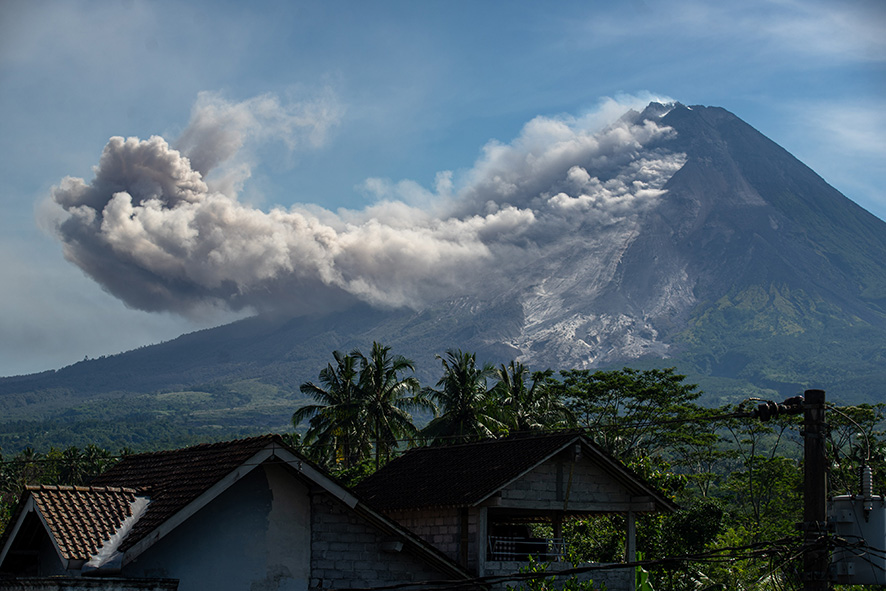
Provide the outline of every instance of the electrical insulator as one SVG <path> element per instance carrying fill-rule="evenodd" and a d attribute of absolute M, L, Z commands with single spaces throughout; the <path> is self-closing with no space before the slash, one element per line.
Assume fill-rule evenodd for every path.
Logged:
<path fill-rule="evenodd" d="M 867 515 L 872 509 L 872 492 L 873 488 L 872 477 L 872 468 L 868 465 L 864 465 L 862 468 L 862 480 L 861 485 L 862 495 L 864 502 L 864 510 Z"/>
<path fill-rule="evenodd" d="M 758 405 L 751 414 L 752 417 L 765 421 L 781 414 L 797 414 L 802 412 L 804 399 L 804 396 L 795 396 L 787 399 L 781 404 L 771 401 L 764 402 Z"/>

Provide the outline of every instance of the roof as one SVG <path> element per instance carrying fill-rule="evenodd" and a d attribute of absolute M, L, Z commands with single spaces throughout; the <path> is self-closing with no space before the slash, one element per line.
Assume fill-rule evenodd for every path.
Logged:
<path fill-rule="evenodd" d="M 519 434 L 500 439 L 490 439 L 474 443 L 416 448 L 395 459 L 356 486 L 354 491 L 369 504 L 384 511 L 414 509 L 433 507 L 464 507 L 478 504 L 537 466 L 575 443 L 580 443 L 589 456 L 623 481 L 633 485 L 652 497 L 661 508 L 672 509 L 676 506 L 658 491 L 577 431 L 566 431 L 557 433 L 535 434 Z"/>
<path fill-rule="evenodd" d="M 28 486 L 27 489 L 47 526 L 51 532 L 62 556 L 70 560 L 87 560 L 98 552 L 103 542 L 109 539 L 120 527 L 125 519 L 132 515 L 132 505 L 136 499 L 136 491 L 129 488 L 52 486 L 42 485 L 40 486 Z"/>
<path fill-rule="evenodd" d="M 92 484 L 98 486 L 126 486 L 137 490 L 151 498 L 151 503 L 144 515 L 135 523 L 130 534 L 120 547 L 124 552 L 225 477 L 272 443 L 284 444 L 279 435 L 266 435 L 221 443 L 204 444 L 182 449 L 126 456 L 108 471 L 94 479 Z"/>
<path fill-rule="evenodd" d="M 188 448 L 127 456 L 109 470 L 95 479 L 92 487 L 29 487 L 13 518 L 15 525 L 5 531 L 0 543 L 0 562 L 24 519 L 28 504 L 42 502 L 52 518 L 46 521 L 53 537 L 79 549 L 78 558 L 89 559 L 106 550 L 101 543 L 111 537 L 106 530 L 123 539 L 109 546 L 132 559 L 218 495 L 245 474 L 270 459 L 282 462 L 340 501 L 376 527 L 405 541 L 419 557 L 456 578 L 468 578 L 470 574 L 416 535 L 364 503 L 331 477 L 288 446 L 279 435 L 267 435 L 233 441 L 200 445 Z M 125 520 L 132 515 L 133 505 L 141 497 L 150 499 L 142 513 L 136 508 L 136 517 L 127 523 L 132 526 L 127 535 Z"/>

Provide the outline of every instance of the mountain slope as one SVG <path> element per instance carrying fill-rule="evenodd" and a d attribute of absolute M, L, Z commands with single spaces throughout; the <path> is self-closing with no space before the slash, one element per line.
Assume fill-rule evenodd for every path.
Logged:
<path fill-rule="evenodd" d="M 587 368 L 620 365 L 675 365 L 706 390 L 710 401 L 738 402 L 748 393 L 777 397 L 810 387 L 823 387 L 834 400 L 878 401 L 884 398 L 886 343 L 886 224 L 851 202 L 797 159 L 729 112 L 715 107 L 652 104 L 642 113 L 631 112 L 624 117 L 640 127 L 647 121 L 671 128 L 635 154 L 636 179 L 641 179 L 650 154 L 680 165 L 648 204 L 613 219 L 576 218 L 575 225 L 553 235 L 526 238 L 524 265 L 490 277 L 473 294 L 429 304 L 419 309 L 375 309 L 364 303 L 334 314 L 293 317 L 260 316 L 127 353 L 79 363 L 54 372 L 0 379 L 0 408 L 9 419 L 53 418 L 73 407 L 94 409 L 93 398 L 183 390 L 214 391 L 213 421 L 227 411 L 246 430 L 263 412 L 279 425 L 286 422 L 286 410 L 299 401 L 298 384 L 315 377 L 336 350 L 367 349 L 375 339 L 416 360 L 423 384 L 437 381 L 438 363 L 433 356 L 453 347 L 477 352 L 479 360 L 500 363 L 516 358 L 533 368 Z M 568 181 L 553 179 L 513 198 L 580 205 L 585 196 L 571 189 Z M 598 162 L 565 162 L 557 179 L 596 174 L 592 181 L 606 184 L 617 173 Z M 231 407 L 231 393 L 249 397 L 253 383 L 268 384 L 285 403 Z M 148 414 L 159 412 L 155 399 L 139 408 Z"/>
<path fill-rule="evenodd" d="M 671 242 L 687 262 L 698 303 L 692 310 L 690 323 L 674 340 L 686 344 L 678 358 L 692 363 L 699 371 L 738 378 L 785 393 L 814 384 L 830 390 L 838 397 L 882 401 L 882 360 L 886 325 L 886 224 L 853 203 L 795 158 L 742 121 L 720 108 L 673 109 L 663 120 L 677 130 L 676 144 L 689 155 L 687 163 L 669 182 L 668 200 L 660 215 L 670 217 L 676 239 Z"/>

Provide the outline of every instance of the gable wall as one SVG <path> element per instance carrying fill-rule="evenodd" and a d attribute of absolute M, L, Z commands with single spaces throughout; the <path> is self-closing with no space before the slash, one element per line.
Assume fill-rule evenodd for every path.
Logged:
<path fill-rule="evenodd" d="M 39 517 L 36 508 L 26 515 L 17 539 L 13 540 L 10 550 L 0 568 L 0 575 L 11 573 L 23 576 L 37 576 L 42 577 L 68 575 L 66 563 L 62 561 L 51 539 Z M 14 523 L 10 522 L 7 527 L 13 527 Z"/>
<path fill-rule="evenodd" d="M 283 589 L 297 591 L 307 590 L 310 576 L 310 507 L 308 489 L 280 466 L 265 464 L 246 475 L 130 563 L 124 566 L 124 576 L 180 579 L 179 591 L 213 589 L 242 590 Z"/>
<path fill-rule="evenodd" d="M 396 538 L 384 534 L 328 495 L 314 495 L 312 506 L 312 570 L 311 589 L 370 587 L 409 582 L 450 579 L 452 575 L 441 573 L 425 564 L 422 560 L 408 553 L 406 548 L 399 552 L 386 551 L 382 545 Z"/>
<path fill-rule="evenodd" d="M 502 489 L 499 506 L 524 506 L 528 503 L 536 503 L 540 505 L 557 505 L 561 510 L 568 497 L 570 509 L 576 510 L 580 507 L 592 508 L 596 503 L 630 502 L 631 492 L 588 460 L 580 459 L 576 462 L 555 458 L 538 466 L 521 478 Z M 572 473 L 570 486 L 570 469 Z"/>

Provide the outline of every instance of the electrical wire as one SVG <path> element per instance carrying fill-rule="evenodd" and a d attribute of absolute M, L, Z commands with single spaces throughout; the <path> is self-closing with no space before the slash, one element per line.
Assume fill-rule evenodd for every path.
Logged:
<path fill-rule="evenodd" d="M 433 580 L 358 588 L 348 587 L 351 591 L 389 591 L 411 589 L 466 589 L 513 582 L 523 582 L 535 579 L 560 579 L 593 572 L 612 570 L 641 568 L 654 570 L 659 568 L 674 567 L 689 563 L 715 564 L 724 563 L 731 563 L 737 560 L 751 560 L 776 556 L 794 550 L 800 543 L 800 537 L 790 537 L 774 541 L 760 542 L 743 546 L 720 548 L 706 552 L 658 559 L 618 563 L 592 564 L 554 571 L 521 572 L 459 580 L 433 581 Z"/>

